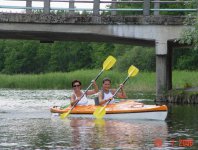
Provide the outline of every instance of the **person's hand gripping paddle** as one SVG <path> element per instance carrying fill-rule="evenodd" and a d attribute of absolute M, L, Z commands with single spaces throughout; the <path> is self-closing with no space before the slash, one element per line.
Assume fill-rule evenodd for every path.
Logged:
<path fill-rule="evenodd" d="M 101 106 L 97 107 L 93 114 L 95 118 L 100 119 L 102 119 L 106 113 L 106 109 L 105 111 L 106 106 L 110 103 L 111 99 L 109 99 L 107 103 L 106 101 L 106 103 L 102 108 Z M 124 85 L 129 78 L 129 77 L 133 77 L 137 75 L 139 71 L 139 69 L 132 65 L 128 70 L 128 75 L 127 77 L 122 84 Z M 121 88 L 122 87 L 119 87 L 114 94 L 113 97 L 115 97 L 115 96 Z"/>
<path fill-rule="evenodd" d="M 96 81 L 103 72 L 103 71 L 108 70 L 115 64 L 116 60 L 113 56 L 108 56 L 107 58 L 103 63 L 103 68 L 95 78 L 94 80 Z M 61 119 L 63 119 L 69 116 L 69 115 L 73 109 L 78 103 L 86 93 L 92 85 L 93 84 L 91 81 L 91 83 L 80 98 L 79 101 L 76 102 L 71 108 L 68 112 L 64 113 L 63 112 L 60 116 Z"/>

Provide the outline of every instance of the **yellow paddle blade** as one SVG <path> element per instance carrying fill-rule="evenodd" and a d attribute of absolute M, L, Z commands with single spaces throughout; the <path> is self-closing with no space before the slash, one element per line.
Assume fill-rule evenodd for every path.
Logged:
<path fill-rule="evenodd" d="M 129 69 L 128 70 L 128 76 L 131 76 L 132 77 L 137 75 L 139 71 L 139 69 L 132 65 L 132 67 L 131 65 Z"/>
<path fill-rule="evenodd" d="M 107 106 L 102 107 L 98 106 L 100 107 L 97 107 L 93 114 L 95 117 L 95 118 L 100 119 L 104 118 L 103 117 L 106 113 L 105 107 Z"/>
<path fill-rule="evenodd" d="M 62 113 L 60 116 L 61 119 L 63 119 L 69 116 L 71 109 L 66 113 Z"/>
<path fill-rule="evenodd" d="M 109 69 L 115 64 L 116 60 L 113 56 L 109 55 L 111 56 L 107 56 L 109 57 L 104 61 L 103 66 L 103 70 L 108 70 Z"/>

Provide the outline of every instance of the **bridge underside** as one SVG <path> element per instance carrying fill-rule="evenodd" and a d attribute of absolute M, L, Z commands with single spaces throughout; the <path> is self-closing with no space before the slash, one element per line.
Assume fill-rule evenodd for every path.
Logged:
<path fill-rule="evenodd" d="M 130 38 L 117 37 L 113 36 L 104 35 L 83 33 L 84 34 L 72 33 L 60 33 L 48 32 L 44 32 L 40 31 L 36 32 L 22 31 L 24 32 L 18 31 L 7 31 L 3 30 L 2 32 L 0 29 L 0 39 L 12 39 L 31 40 L 38 40 L 42 42 L 64 41 L 72 41 L 91 42 L 109 42 L 123 44 L 129 44 L 141 46 L 151 46 L 151 47 L 155 46 L 155 41 L 153 40 L 146 40 Z"/>

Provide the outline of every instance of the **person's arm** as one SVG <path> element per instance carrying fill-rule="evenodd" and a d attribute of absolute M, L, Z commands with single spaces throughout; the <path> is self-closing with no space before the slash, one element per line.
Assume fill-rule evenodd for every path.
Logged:
<path fill-rule="evenodd" d="M 121 89 L 120 90 L 116 95 L 118 98 L 127 98 L 126 93 L 123 88 L 124 87 L 123 84 L 120 84 Z M 115 89 L 114 92 L 115 94 Z"/>
<path fill-rule="evenodd" d="M 74 94 L 72 94 L 70 101 L 71 106 L 73 106 L 78 100 L 79 102 L 78 98 L 76 101 Z"/>
<path fill-rule="evenodd" d="M 103 99 L 103 95 L 102 90 L 99 94 L 99 105 L 102 105 L 106 103 L 106 101 L 107 103 L 109 99 L 105 99 L 107 100 Z"/>
<path fill-rule="evenodd" d="M 94 89 L 93 90 L 89 90 L 85 93 L 88 95 L 92 95 L 98 92 L 98 90 L 99 92 L 98 87 L 95 80 L 92 81 Z"/>

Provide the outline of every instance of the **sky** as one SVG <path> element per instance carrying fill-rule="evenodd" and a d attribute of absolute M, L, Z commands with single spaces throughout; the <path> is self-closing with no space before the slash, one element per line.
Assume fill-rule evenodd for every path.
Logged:
<path fill-rule="evenodd" d="M 19 0 L 21 1 L 13 0 L 0 0 L 0 7 L 5 6 L 21 6 L 25 7 L 26 5 L 26 4 L 25 0 L 23 1 Z M 51 7 L 54 8 L 67 8 L 69 7 L 69 3 L 67 2 L 51 2 Z M 77 8 L 81 8 L 92 9 L 93 7 L 93 3 L 76 3 L 75 6 Z M 0 12 L 25 12 L 25 10 L 21 9 L 8 9 L 0 8 Z M 43 2 L 34 1 L 33 3 L 32 1 L 32 7 L 43 7 Z M 102 3 L 101 5 L 100 3 L 100 7 L 103 9 L 107 7 L 105 6 L 110 4 L 105 3 Z M 104 0 L 102 1 L 106 1 L 108 0 Z M 91 0 L 87 0 L 89 1 Z"/>

